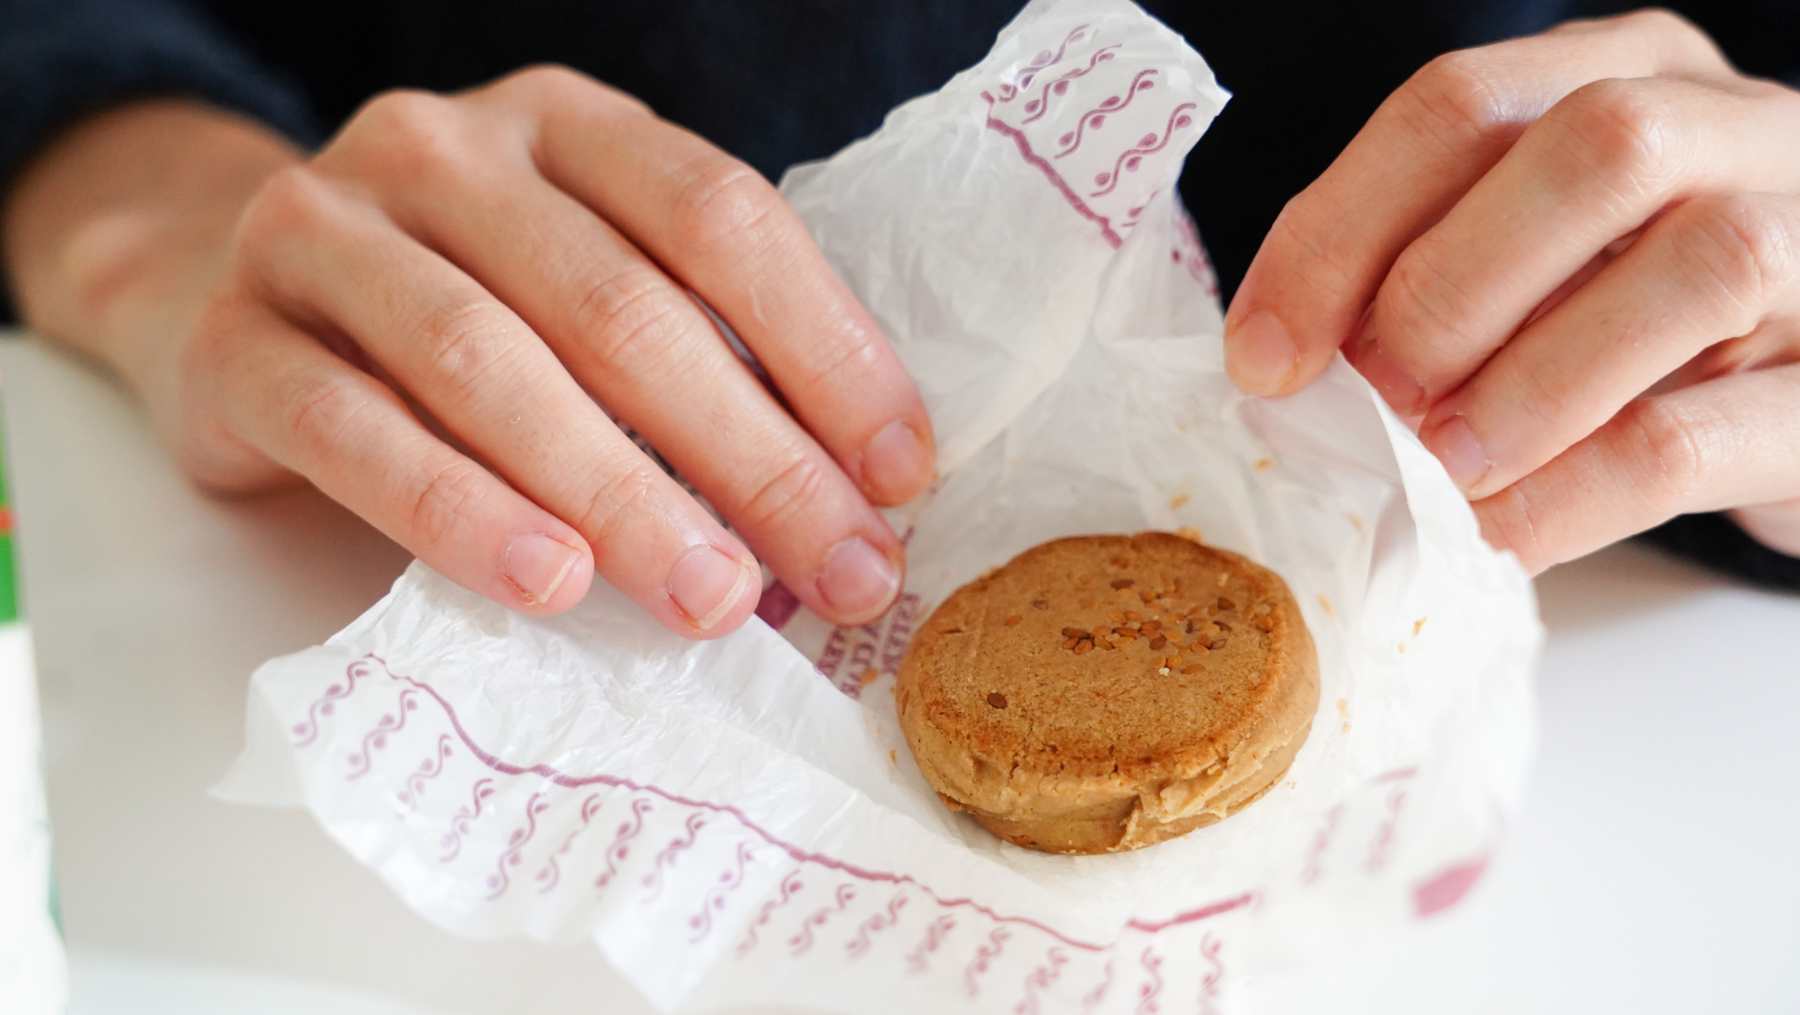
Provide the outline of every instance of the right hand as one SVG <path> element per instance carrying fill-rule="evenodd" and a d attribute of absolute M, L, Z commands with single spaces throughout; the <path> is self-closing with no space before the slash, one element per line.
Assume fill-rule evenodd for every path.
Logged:
<path fill-rule="evenodd" d="M 169 362 L 175 383 L 142 385 L 179 403 L 163 415 L 189 472 L 212 488 L 251 489 L 301 475 L 456 582 L 525 613 L 561 612 L 581 599 L 595 570 L 671 629 L 695 638 L 736 629 L 754 609 L 762 586 L 753 553 L 630 440 L 615 419 L 642 433 L 724 516 L 804 604 L 837 623 L 865 622 L 885 610 L 900 589 L 904 548 L 874 507 L 915 497 L 933 478 L 933 435 L 919 395 L 874 321 L 831 270 L 794 213 L 760 175 L 622 94 L 569 70 L 540 67 L 458 96 L 396 91 L 371 100 L 320 154 L 268 176 L 236 217 L 226 262 Z M 780 390 L 773 394 L 731 349 L 689 288 L 729 322 Z"/>

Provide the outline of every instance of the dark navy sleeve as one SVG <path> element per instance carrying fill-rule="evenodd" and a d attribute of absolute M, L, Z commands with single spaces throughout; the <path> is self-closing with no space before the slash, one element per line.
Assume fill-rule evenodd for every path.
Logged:
<path fill-rule="evenodd" d="M 1780 553 L 1756 541 L 1722 513 L 1680 516 L 1641 536 L 1644 541 L 1669 553 L 1761 587 L 1776 590 L 1800 592 L 1800 559 Z"/>
<path fill-rule="evenodd" d="M 301 90 L 252 58 L 244 47 L 196 5 L 178 0 L 0 0 L 0 196 L 4 194 L 24 164 L 61 129 L 85 115 L 136 98 L 155 96 L 189 97 L 254 117 L 304 144 L 316 141 L 319 133 Z M 0 326 L 14 321 L 9 285 L 0 288 Z"/>

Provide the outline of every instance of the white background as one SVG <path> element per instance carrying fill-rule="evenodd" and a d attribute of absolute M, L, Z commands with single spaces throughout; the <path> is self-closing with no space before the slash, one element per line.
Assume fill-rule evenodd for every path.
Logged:
<path fill-rule="evenodd" d="M 324 837 L 305 813 L 228 807 L 204 794 L 240 746 L 246 676 L 263 659 L 322 641 L 382 594 L 407 561 L 403 552 L 310 491 L 237 502 L 209 501 L 186 488 L 125 397 L 106 380 L 38 343 L 0 339 L 0 376 L 27 614 L 37 648 L 56 859 L 78 1013 L 97 1012 L 634 1012 L 646 1009 L 589 949 L 457 940 L 421 922 Z M 1632 546 L 1556 570 L 1538 582 L 1549 639 L 1541 678 L 1542 747 L 1524 812 L 1489 875 L 1464 904 L 1407 941 L 1373 945 L 1357 979 L 1332 986 L 1343 1011 L 1800 1012 L 1800 597 L 1758 593 Z"/>

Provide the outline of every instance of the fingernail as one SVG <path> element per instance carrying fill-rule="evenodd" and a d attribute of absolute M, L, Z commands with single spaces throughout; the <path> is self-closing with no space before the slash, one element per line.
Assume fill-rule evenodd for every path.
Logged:
<path fill-rule="evenodd" d="M 828 605 L 846 621 L 863 620 L 877 615 L 889 605 L 899 590 L 900 576 L 895 564 L 862 537 L 854 537 L 839 542 L 828 553 L 817 580 L 819 593 Z"/>
<path fill-rule="evenodd" d="M 865 489 L 878 498 L 893 501 L 907 499 L 929 482 L 932 465 L 929 452 L 919 434 L 907 422 L 897 419 L 888 423 L 869 440 L 863 451 L 861 461 L 862 482 Z"/>
<path fill-rule="evenodd" d="M 1256 310 L 1234 328 L 1228 328 L 1226 336 L 1228 373 L 1239 387 L 1249 393 L 1264 396 L 1278 394 L 1290 382 L 1298 367 L 1298 348 L 1287 329 L 1276 315 L 1266 310 Z"/>
<path fill-rule="evenodd" d="M 1439 425 L 1425 439 L 1426 446 L 1445 466 L 1454 482 L 1466 493 L 1471 492 L 1490 470 L 1492 463 L 1481 443 L 1464 417 L 1458 413 Z"/>
<path fill-rule="evenodd" d="M 667 579 L 667 590 L 672 600 L 696 630 L 705 631 L 717 625 L 740 601 L 759 578 L 759 573 L 749 562 L 737 559 L 710 545 L 691 547 L 672 567 Z"/>
<path fill-rule="evenodd" d="M 583 556 L 580 550 L 543 534 L 535 533 L 512 538 L 503 553 L 503 575 L 519 594 L 526 605 L 539 605 L 551 599 Z"/>
<path fill-rule="evenodd" d="M 1358 347 L 1353 364 L 1393 408 L 1402 416 L 1418 412 L 1424 399 L 1424 388 L 1409 372 L 1387 356 L 1383 351 L 1378 340 L 1372 338 L 1364 340 Z"/>

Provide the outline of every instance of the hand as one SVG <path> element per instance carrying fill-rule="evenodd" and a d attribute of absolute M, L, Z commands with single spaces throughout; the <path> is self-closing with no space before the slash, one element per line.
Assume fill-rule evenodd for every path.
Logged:
<path fill-rule="evenodd" d="M 395 91 L 372 100 L 319 155 L 265 175 L 230 212 L 230 234 L 208 237 L 218 268 L 163 288 L 197 290 L 173 341 L 127 373 L 151 403 L 189 471 L 207 486 L 239 491 L 303 476 L 461 585 L 526 612 L 557 612 L 581 599 L 595 570 L 677 633 L 706 638 L 736 629 L 754 609 L 762 586 L 753 549 L 807 606 L 840 623 L 864 622 L 889 606 L 902 582 L 903 546 L 873 507 L 914 497 L 933 476 L 933 435 L 918 394 L 876 324 L 829 268 L 795 215 L 758 174 L 625 96 L 566 69 L 532 69 L 460 96 Z M 621 431 L 624 423 L 639 432 L 743 534 L 730 533 Z M 729 322 L 772 379 L 774 394 L 732 350 L 690 289 Z"/>
<path fill-rule="evenodd" d="M 1447 55 L 1428 64 L 1384 103 L 1329 169 L 1282 210 L 1226 316 L 1231 375 L 1249 392 L 1272 395 L 1294 392 L 1319 374 L 1339 347 L 1399 413 L 1419 424 L 1422 438 L 1470 498 L 1489 541 L 1514 551 L 1533 573 L 1684 513 L 1732 508 L 1747 530 L 1777 549 L 1800 554 L 1800 93 L 1736 73 L 1701 31 L 1667 12 L 1646 11 L 1617 18 L 1569 23 L 1541 35 Z"/>

